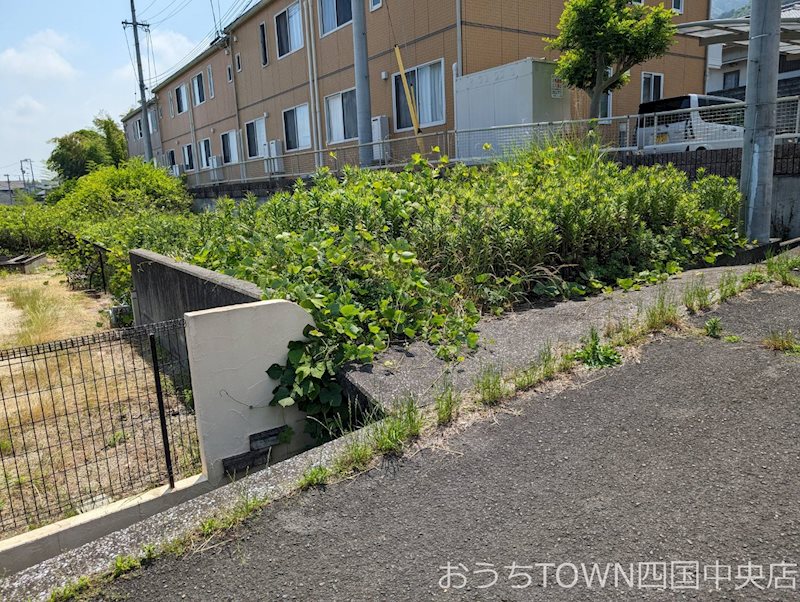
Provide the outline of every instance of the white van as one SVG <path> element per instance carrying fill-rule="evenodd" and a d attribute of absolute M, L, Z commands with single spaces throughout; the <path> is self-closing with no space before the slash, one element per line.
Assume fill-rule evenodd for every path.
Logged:
<path fill-rule="evenodd" d="M 637 147 L 644 152 L 676 152 L 732 148 L 743 147 L 745 103 L 728 98 L 695 94 L 684 95 L 640 104 L 637 128 Z"/>

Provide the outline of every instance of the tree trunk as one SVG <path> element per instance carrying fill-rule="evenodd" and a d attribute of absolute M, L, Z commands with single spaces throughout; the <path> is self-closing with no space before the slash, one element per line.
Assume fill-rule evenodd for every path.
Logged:
<path fill-rule="evenodd" d="M 590 102 L 589 119 L 598 119 L 601 117 L 600 113 L 601 105 L 603 97 L 603 90 L 602 86 L 596 86 L 590 93 Z"/>

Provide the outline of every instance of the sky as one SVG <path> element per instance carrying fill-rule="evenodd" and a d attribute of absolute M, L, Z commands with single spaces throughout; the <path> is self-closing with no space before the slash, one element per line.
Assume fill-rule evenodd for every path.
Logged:
<path fill-rule="evenodd" d="M 0 0 L 0 160 L 0 178 L 21 179 L 19 160 L 31 158 L 36 179 L 44 174 L 45 162 L 53 147 L 49 140 L 75 130 L 91 126 L 93 117 L 102 111 L 118 119 L 132 108 L 138 97 L 138 86 L 132 62 L 133 40 L 130 28 L 125 33 L 121 21 L 130 19 L 130 0 Z M 151 24 L 149 38 L 143 31 L 140 37 L 146 79 L 167 71 L 193 51 L 206 46 L 215 27 L 212 4 L 217 17 L 230 11 L 238 14 L 251 0 L 136 0 L 137 19 Z"/>

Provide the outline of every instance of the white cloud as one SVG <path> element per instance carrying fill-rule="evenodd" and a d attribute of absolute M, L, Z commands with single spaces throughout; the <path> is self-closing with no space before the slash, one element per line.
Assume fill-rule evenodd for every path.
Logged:
<path fill-rule="evenodd" d="M 152 46 L 152 56 L 149 51 L 149 47 L 145 39 L 142 39 L 142 61 L 144 74 L 146 82 L 152 76 L 165 72 L 186 58 L 195 48 L 196 44 L 183 34 L 172 31 L 166 30 L 164 31 L 154 31 L 151 36 Z M 130 50 L 132 59 L 112 71 L 111 76 L 112 80 L 118 83 L 135 85 L 138 77 L 134 68 L 133 41 L 129 40 Z"/>
<path fill-rule="evenodd" d="M 11 108 L 13 116 L 20 120 L 24 120 L 29 121 L 34 119 L 45 111 L 45 106 L 40 102 L 28 95 L 24 95 L 20 97 L 13 103 Z"/>
<path fill-rule="evenodd" d="M 68 42 L 65 37 L 52 30 L 47 29 L 36 33 L 24 39 L 18 47 L 7 48 L 0 53 L 0 73 L 21 77 L 35 79 L 71 79 L 78 73 L 61 52 L 68 47 Z"/>

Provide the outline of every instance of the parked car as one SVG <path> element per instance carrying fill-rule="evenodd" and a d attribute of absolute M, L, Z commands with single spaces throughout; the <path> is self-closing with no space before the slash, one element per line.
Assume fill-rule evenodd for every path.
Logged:
<path fill-rule="evenodd" d="M 744 103 L 728 98 L 696 94 L 691 94 L 683 96 L 670 98 L 644 103 L 639 106 L 637 129 L 637 147 L 644 152 L 678 152 L 707 149 L 718 149 L 742 147 L 744 136 Z"/>

